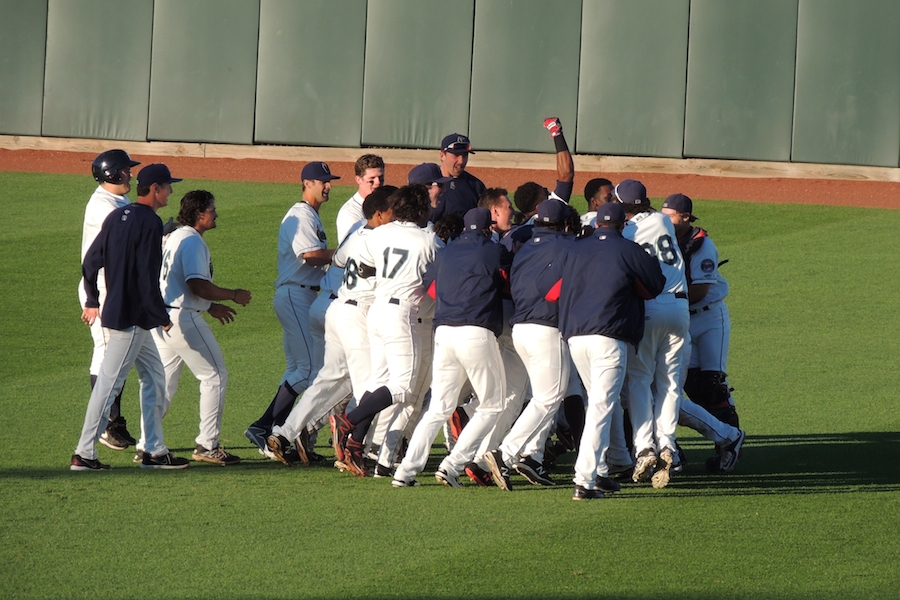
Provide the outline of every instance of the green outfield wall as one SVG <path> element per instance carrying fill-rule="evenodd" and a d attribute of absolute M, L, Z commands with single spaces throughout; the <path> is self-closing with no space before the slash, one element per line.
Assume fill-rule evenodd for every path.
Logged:
<path fill-rule="evenodd" d="M 679 158 L 692 157 L 897 167 L 900 162 L 900 2 L 893 0 L 119 0 L 0 0 L 0 134 L 121 140 L 364 147 L 436 148 L 448 132 L 469 133 L 476 150 L 552 152 L 539 125 L 545 116 L 561 116 L 571 145 L 576 153 Z"/>

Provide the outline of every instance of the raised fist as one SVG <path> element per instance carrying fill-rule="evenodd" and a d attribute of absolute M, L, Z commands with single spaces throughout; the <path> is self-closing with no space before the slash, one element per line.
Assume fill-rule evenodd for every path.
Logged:
<path fill-rule="evenodd" d="M 544 127 L 549 131 L 552 138 L 554 138 L 562 134 L 562 125 L 558 117 L 549 117 L 544 120 Z"/>

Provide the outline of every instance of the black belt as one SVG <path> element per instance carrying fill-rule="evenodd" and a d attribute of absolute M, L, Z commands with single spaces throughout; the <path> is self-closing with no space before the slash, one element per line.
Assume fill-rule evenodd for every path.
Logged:
<path fill-rule="evenodd" d="M 699 309 L 691 310 L 690 309 L 689 314 L 692 316 L 702 311 L 709 311 L 711 306 L 707 305 Z"/>
<path fill-rule="evenodd" d="M 311 286 L 302 284 L 297 284 L 302 288 L 309 289 L 313 291 L 319 292 L 322 288 L 318 285 Z"/>
<path fill-rule="evenodd" d="M 358 306 L 358 302 L 357 301 L 352 299 L 349 299 L 344 302 L 347 304 L 353 306 Z"/>
<path fill-rule="evenodd" d="M 687 293 L 683 292 L 677 292 L 673 295 L 678 299 L 687 299 L 688 297 Z"/>
<path fill-rule="evenodd" d="M 337 295 L 336 295 L 332 293 L 330 296 L 331 301 L 332 300 L 337 299 Z"/>
<path fill-rule="evenodd" d="M 389 303 L 397 305 L 400 305 L 400 300 L 392 297 L 392 298 L 389 299 Z"/>

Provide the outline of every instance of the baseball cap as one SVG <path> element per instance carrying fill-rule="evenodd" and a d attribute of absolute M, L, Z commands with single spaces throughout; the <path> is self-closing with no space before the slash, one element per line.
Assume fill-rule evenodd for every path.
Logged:
<path fill-rule="evenodd" d="M 148 188 L 153 184 L 168 184 L 182 181 L 182 179 L 172 177 L 169 168 L 163 164 L 158 163 L 145 166 L 138 174 L 137 179 L 138 187 Z"/>
<path fill-rule="evenodd" d="M 547 222 L 548 223 L 560 223 L 567 217 L 570 212 L 568 206 L 559 200 L 552 198 L 540 203 L 537 208 L 537 215 L 535 219 L 535 223 Z"/>
<path fill-rule="evenodd" d="M 408 184 L 423 184 L 429 186 L 433 184 L 441 184 L 452 180 L 454 178 L 443 176 L 439 166 L 433 163 L 423 163 L 410 170 L 408 177 Z"/>
<path fill-rule="evenodd" d="M 621 204 L 614 202 L 609 202 L 598 207 L 597 214 L 595 220 L 598 225 L 605 223 L 625 223 L 626 217 L 623 206 Z"/>
<path fill-rule="evenodd" d="M 690 216 L 689 220 L 692 222 L 698 219 L 692 213 L 692 200 L 687 196 L 680 193 L 669 195 L 662 204 L 662 208 L 669 208 L 678 212 L 689 214 Z"/>
<path fill-rule="evenodd" d="M 441 150 L 454 154 L 476 154 L 471 149 L 470 139 L 466 136 L 458 133 L 453 133 L 444 137 L 441 143 Z"/>
<path fill-rule="evenodd" d="M 473 208 L 466 212 L 464 216 L 464 226 L 465 230 L 480 230 L 489 229 L 491 225 L 497 223 L 492 220 L 490 210 L 486 208 Z"/>
<path fill-rule="evenodd" d="M 622 204 L 626 204 L 638 206 L 649 206 L 650 202 L 647 195 L 645 186 L 639 181 L 630 179 L 626 179 L 619 183 L 614 190 L 614 194 Z"/>
<path fill-rule="evenodd" d="M 304 166 L 301 173 L 300 181 L 309 180 L 323 181 L 325 182 L 341 178 L 338 176 L 332 175 L 328 166 L 325 162 L 311 162 Z"/>

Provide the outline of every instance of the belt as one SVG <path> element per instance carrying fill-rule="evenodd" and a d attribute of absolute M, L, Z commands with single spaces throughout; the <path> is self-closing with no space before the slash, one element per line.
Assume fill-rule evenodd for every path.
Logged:
<path fill-rule="evenodd" d="M 315 285 L 311 286 L 310 285 L 298 284 L 299 287 L 312 290 L 318 292 L 322 289 L 319 285 Z"/>
<path fill-rule="evenodd" d="M 400 305 L 400 300 L 392 297 L 392 298 L 389 299 L 389 303 L 397 305 Z"/>
<path fill-rule="evenodd" d="M 680 299 L 687 299 L 688 297 L 687 293 L 683 292 L 678 292 L 674 293 L 675 298 Z"/>
<path fill-rule="evenodd" d="M 345 301 L 345 305 L 346 304 L 353 306 L 358 306 L 358 302 L 357 301 L 352 299 L 349 299 Z"/>
<path fill-rule="evenodd" d="M 707 305 L 699 309 L 689 310 L 689 314 L 692 316 L 697 314 L 700 312 L 705 311 L 709 311 L 710 309 L 710 305 Z"/>
<path fill-rule="evenodd" d="M 330 299 L 332 300 L 337 299 L 337 295 L 333 294 L 330 294 Z"/>

